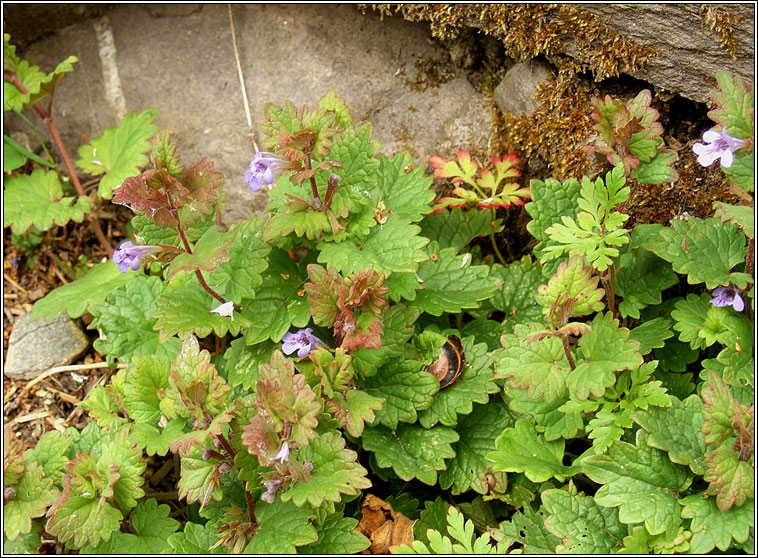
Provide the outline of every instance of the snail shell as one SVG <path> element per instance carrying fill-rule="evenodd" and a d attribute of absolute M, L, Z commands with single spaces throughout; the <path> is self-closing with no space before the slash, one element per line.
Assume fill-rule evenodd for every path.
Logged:
<path fill-rule="evenodd" d="M 437 360 L 427 367 L 427 371 L 431 373 L 437 377 L 440 383 L 440 389 L 444 388 L 452 384 L 461 375 L 465 362 L 465 357 L 462 345 L 460 339 L 454 335 L 448 335 L 446 343 L 442 346 L 440 356 Z"/>

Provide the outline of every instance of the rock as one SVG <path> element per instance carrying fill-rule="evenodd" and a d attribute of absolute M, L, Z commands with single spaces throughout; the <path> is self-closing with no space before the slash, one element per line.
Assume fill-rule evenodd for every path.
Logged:
<path fill-rule="evenodd" d="M 534 98 L 535 88 L 552 74 L 549 65 L 536 59 L 517 63 L 509 69 L 504 78 L 496 88 L 494 94 L 495 101 L 501 111 L 510 113 L 518 117 L 524 112 L 528 117 L 538 105 Z"/>
<path fill-rule="evenodd" d="M 7 377 L 14 379 L 31 380 L 50 368 L 70 364 L 86 350 L 91 342 L 78 324 L 69 318 L 66 313 L 62 313 L 49 323 L 44 319 L 39 319 L 29 324 L 29 314 L 22 316 L 15 321 L 8 344 L 4 372 Z"/>
<path fill-rule="evenodd" d="M 259 150 L 264 148 L 260 132 L 264 103 L 290 100 L 297 106 L 314 106 L 331 87 L 346 100 L 358 127 L 368 122 L 385 155 L 391 157 L 403 150 L 409 150 L 416 164 L 426 164 L 432 154 L 451 156 L 461 147 L 486 146 L 491 130 L 491 114 L 484 99 L 469 83 L 462 71 L 445 82 L 418 84 L 419 67 L 450 66 L 448 50 L 432 39 L 428 25 L 368 13 L 364 16 L 352 5 L 294 4 L 233 5 L 237 43 Z M 162 130 L 171 129 L 183 164 L 190 165 L 207 155 L 226 176 L 224 222 L 229 225 L 265 211 L 269 199 L 265 193 L 252 193 L 241 179 L 254 154 L 248 131 L 226 5 L 203 4 L 199 11 L 172 12 L 172 17 L 156 17 L 140 6 L 124 4 L 111 8 L 106 14 L 112 30 L 120 80 L 127 111 L 141 111 L 155 106 L 161 110 L 155 122 Z M 61 29 L 54 35 L 32 44 L 21 55 L 48 72 L 70 53 L 81 60 L 61 82 L 55 97 L 54 120 L 73 159 L 85 133 L 93 138 L 118 122 L 105 96 L 104 80 L 93 23 L 89 21 Z M 16 131 L 27 127 L 12 113 L 5 120 L 6 129 Z M 29 115 L 41 131 L 47 131 L 33 112 Z"/>

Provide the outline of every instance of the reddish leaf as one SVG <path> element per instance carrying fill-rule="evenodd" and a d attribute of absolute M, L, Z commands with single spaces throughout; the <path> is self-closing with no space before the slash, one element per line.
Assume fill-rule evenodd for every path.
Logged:
<path fill-rule="evenodd" d="M 189 192 L 189 196 L 191 200 L 188 204 L 191 214 L 200 215 L 210 214 L 213 211 L 212 204 L 218 201 L 221 187 L 223 184 L 225 177 L 224 173 L 215 169 L 215 164 L 204 157 L 201 161 L 189 167 L 181 181 Z"/>

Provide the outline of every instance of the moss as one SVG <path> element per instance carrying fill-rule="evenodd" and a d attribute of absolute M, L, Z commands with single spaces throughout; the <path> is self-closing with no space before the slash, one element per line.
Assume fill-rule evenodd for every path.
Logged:
<path fill-rule="evenodd" d="M 743 18 L 736 16 L 725 10 L 714 6 L 702 5 L 699 10 L 699 14 L 709 28 L 718 34 L 721 40 L 721 46 L 732 58 L 736 60 L 736 46 L 733 32 L 735 23 L 743 21 Z"/>

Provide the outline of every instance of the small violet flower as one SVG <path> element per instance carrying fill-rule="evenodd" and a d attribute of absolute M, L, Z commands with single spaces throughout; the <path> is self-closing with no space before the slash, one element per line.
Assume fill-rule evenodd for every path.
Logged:
<path fill-rule="evenodd" d="M 730 283 L 729 286 L 723 287 L 725 286 L 718 287 L 712 292 L 713 297 L 710 301 L 715 307 L 722 307 L 731 306 L 738 312 L 744 311 L 745 305 L 744 301 L 740 295 L 739 290 Z"/>
<path fill-rule="evenodd" d="M 743 140 L 729 136 L 725 130 L 721 132 L 712 129 L 707 131 L 703 134 L 703 140 L 707 143 L 695 143 L 693 146 L 694 153 L 698 155 L 698 163 L 705 167 L 709 166 L 719 158 L 721 166 L 728 168 L 732 166 L 734 159 L 734 152 L 744 146 L 747 143 Z"/>
<path fill-rule="evenodd" d="M 289 446 L 287 441 L 284 441 L 281 448 L 277 454 L 272 460 L 272 461 L 276 463 L 280 463 L 289 462 Z"/>
<path fill-rule="evenodd" d="M 136 246 L 130 241 L 125 241 L 113 254 L 112 258 L 121 273 L 127 273 L 128 269 L 136 271 L 139 267 L 141 258 L 153 252 L 160 250 L 159 246 L 142 245 L 144 246 Z"/>
<path fill-rule="evenodd" d="M 323 342 L 312 334 L 312 328 L 306 328 L 294 333 L 287 332 L 283 337 L 282 342 L 282 350 L 285 354 L 289 355 L 298 350 L 297 356 L 303 358 L 313 349 L 324 346 Z"/>
<path fill-rule="evenodd" d="M 267 152 L 257 152 L 250 164 L 249 168 L 244 174 L 244 181 L 252 191 L 259 191 L 263 185 L 269 186 L 275 182 L 275 171 L 288 167 L 288 162 L 275 154 Z"/>
<path fill-rule="evenodd" d="M 267 490 L 267 492 L 262 495 L 261 499 L 269 503 L 273 503 L 278 489 L 281 486 L 282 482 L 281 480 L 268 480 L 263 483 Z"/>
<path fill-rule="evenodd" d="M 232 321 L 234 320 L 233 316 L 234 304 L 231 300 L 227 302 L 220 305 L 216 308 L 211 310 L 212 313 L 216 313 L 222 316 L 226 316 L 231 317 Z"/>

